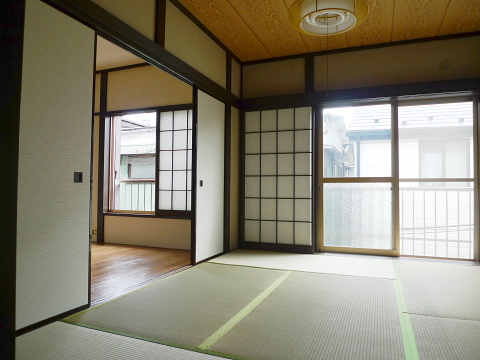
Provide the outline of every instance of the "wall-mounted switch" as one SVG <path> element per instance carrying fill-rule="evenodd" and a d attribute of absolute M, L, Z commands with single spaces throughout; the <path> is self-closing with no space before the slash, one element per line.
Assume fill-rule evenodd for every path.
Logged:
<path fill-rule="evenodd" d="M 74 172 L 74 183 L 82 183 L 83 181 L 83 172 Z"/>
<path fill-rule="evenodd" d="M 203 180 L 199 180 L 199 186 L 202 187 L 203 187 Z"/>

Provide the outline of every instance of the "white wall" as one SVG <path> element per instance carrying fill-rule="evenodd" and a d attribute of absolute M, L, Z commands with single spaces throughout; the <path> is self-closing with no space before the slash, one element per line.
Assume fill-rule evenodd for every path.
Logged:
<path fill-rule="evenodd" d="M 20 130 L 20 136 L 17 253 L 17 328 L 21 328 L 84 305 L 88 303 L 89 256 L 90 166 L 95 32 L 38 0 L 27 0 L 25 30 Z M 83 172 L 83 183 L 73 183 L 74 172 Z"/>
<path fill-rule="evenodd" d="M 197 150 L 196 219 L 196 262 L 200 261 L 223 252 L 224 182 L 224 140 L 225 104 L 198 90 L 198 117 Z M 203 179 L 203 187 L 199 186 L 199 181 Z"/>

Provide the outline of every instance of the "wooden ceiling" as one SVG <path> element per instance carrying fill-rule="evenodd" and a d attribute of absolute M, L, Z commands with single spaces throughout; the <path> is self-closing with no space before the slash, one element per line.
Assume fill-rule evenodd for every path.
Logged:
<path fill-rule="evenodd" d="M 370 10 L 366 20 L 355 29 L 345 33 L 327 37 L 318 37 L 304 34 L 291 27 L 288 18 L 288 10 L 295 0 L 178 0 L 243 62 L 320 51 L 409 40 L 480 31 L 480 0 L 368 0 Z"/>

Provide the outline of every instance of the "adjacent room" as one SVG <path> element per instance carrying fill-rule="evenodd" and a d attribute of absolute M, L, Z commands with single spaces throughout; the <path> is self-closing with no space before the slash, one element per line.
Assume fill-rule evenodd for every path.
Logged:
<path fill-rule="evenodd" d="M 0 159 L 4 173 L 0 198 L 2 243 L 0 310 L 0 358 L 29 360 L 82 359 L 367 359 L 478 359 L 480 355 L 480 239 L 479 235 L 480 127 L 480 6 L 476 1 L 274 0 L 249 1 L 144 0 L 16 0 L 0 4 L 2 30 L 0 59 L 4 65 L 1 96 Z"/>

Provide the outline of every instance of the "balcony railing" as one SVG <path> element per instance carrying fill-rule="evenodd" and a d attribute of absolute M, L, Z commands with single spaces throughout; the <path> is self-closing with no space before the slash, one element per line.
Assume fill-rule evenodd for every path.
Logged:
<path fill-rule="evenodd" d="M 401 255 L 430 256 L 435 257 L 473 259 L 474 220 L 473 195 L 473 188 L 465 187 L 400 187 L 400 231 Z"/>
<path fill-rule="evenodd" d="M 120 208 L 116 210 L 131 211 L 155 211 L 155 179 L 139 179 L 137 180 L 121 180 L 119 186 L 119 192 Z"/>

